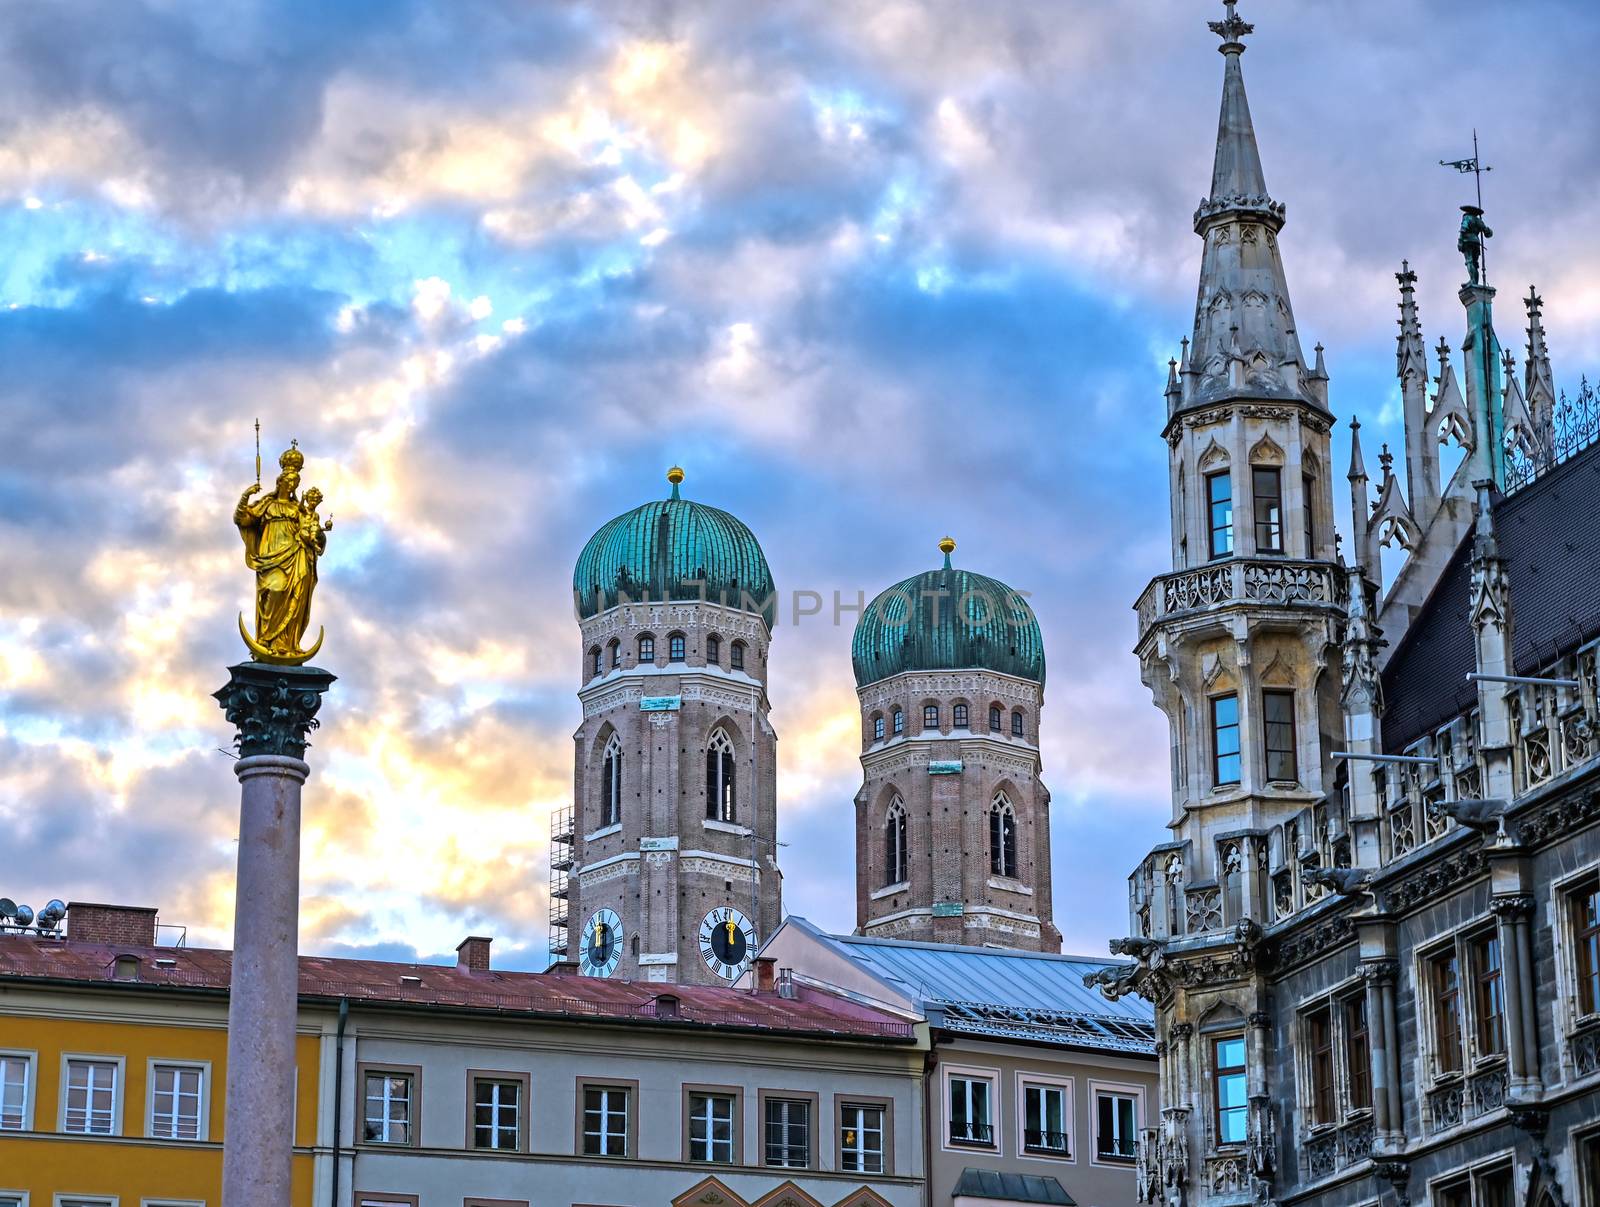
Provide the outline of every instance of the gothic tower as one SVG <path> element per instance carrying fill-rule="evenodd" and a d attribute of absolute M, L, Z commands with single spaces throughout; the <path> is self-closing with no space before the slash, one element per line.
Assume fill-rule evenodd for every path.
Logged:
<path fill-rule="evenodd" d="M 751 530 L 729 513 L 681 498 L 682 470 L 673 468 L 670 498 L 645 504 L 610 521 L 591 538 L 577 560 L 573 583 L 583 643 L 579 693 L 584 719 L 575 735 L 574 815 L 553 862 L 552 897 L 556 912 L 567 901 L 565 937 L 557 930 L 552 939 L 584 974 L 703 984 L 730 983 L 781 918 L 780 877 L 776 864 L 775 735 L 768 719 L 767 668 L 776 597 L 767 561 Z"/>
<path fill-rule="evenodd" d="M 1246 918 L 1265 920 L 1273 876 L 1294 874 L 1300 839 L 1286 845 L 1282 824 L 1333 788 L 1333 754 L 1341 724 L 1337 654 L 1346 585 L 1337 562 L 1334 538 L 1327 380 L 1320 344 L 1308 366 L 1294 319 L 1278 242 L 1286 210 L 1268 194 L 1242 77 L 1243 36 L 1251 31 L 1228 4 L 1228 19 L 1210 25 L 1222 39 L 1224 78 L 1212 183 L 1193 220 L 1203 245 L 1193 336 L 1169 374 L 1167 401 L 1173 571 L 1154 579 L 1138 601 L 1138 645 L 1143 678 L 1171 725 L 1172 838 L 1155 851 L 1132 883 L 1137 933 L 1158 937 L 1216 931 Z"/>
<path fill-rule="evenodd" d="M 955 543 L 947 537 L 940 544 L 944 565 L 891 586 L 868 604 L 854 633 L 852 655 L 862 715 L 862 787 L 856 798 L 857 934 L 1058 952 L 1061 936 L 1053 923 L 1048 792 L 1042 783 L 1039 738 L 1045 667 L 1039 622 L 1021 596 L 997 580 L 952 566 Z"/>

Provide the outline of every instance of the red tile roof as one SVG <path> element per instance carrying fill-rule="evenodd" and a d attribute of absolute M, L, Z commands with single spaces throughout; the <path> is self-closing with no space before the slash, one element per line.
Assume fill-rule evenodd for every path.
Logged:
<path fill-rule="evenodd" d="M 394 1008 L 457 1010 L 554 1019 L 579 1018 L 589 1021 L 720 1028 L 840 1038 L 911 1042 L 915 1026 L 903 1018 L 809 986 L 796 986 L 794 999 L 773 992 L 612 980 L 554 973 L 472 972 L 453 966 L 405 964 L 371 960 L 305 956 L 299 960 L 302 999 L 337 1000 Z M 130 947 L 9 934 L 0 936 L 0 987 L 21 982 L 76 982 L 110 988 L 225 993 L 230 979 L 231 951 L 167 947 Z M 136 982 L 115 978 L 116 959 L 129 954 L 139 959 Z M 667 1012 L 657 1001 L 664 996 L 677 998 L 675 1015 Z"/>

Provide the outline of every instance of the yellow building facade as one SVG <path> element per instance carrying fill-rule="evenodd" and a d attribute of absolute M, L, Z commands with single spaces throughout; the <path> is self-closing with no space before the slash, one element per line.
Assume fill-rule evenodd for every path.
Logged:
<path fill-rule="evenodd" d="M 215 1207 L 220 1204 L 227 1047 L 227 1001 L 224 991 L 135 982 L 43 984 L 36 980 L 26 985 L 0 985 L 0 1207 Z M 298 1206 L 312 1203 L 320 1044 L 315 1033 L 298 1037 L 293 1202 Z"/>

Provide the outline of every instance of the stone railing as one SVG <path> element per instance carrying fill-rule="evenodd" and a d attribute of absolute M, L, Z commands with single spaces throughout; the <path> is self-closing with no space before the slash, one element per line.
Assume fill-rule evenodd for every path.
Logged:
<path fill-rule="evenodd" d="M 1251 603 L 1273 606 L 1327 605 L 1343 607 L 1347 587 L 1336 566 L 1329 563 L 1296 561 L 1279 558 L 1234 558 L 1161 576 L 1151 581 L 1135 606 L 1138 617 L 1138 634 L 1141 642 L 1158 619 L 1226 604 Z"/>

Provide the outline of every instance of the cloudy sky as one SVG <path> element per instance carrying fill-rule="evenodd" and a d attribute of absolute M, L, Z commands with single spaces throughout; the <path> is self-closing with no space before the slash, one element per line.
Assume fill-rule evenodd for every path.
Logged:
<path fill-rule="evenodd" d="M 152 904 L 200 944 L 229 939 L 237 795 L 214 691 L 241 655 L 234 618 L 251 596 L 230 509 L 253 474 L 252 421 L 260 415 L 268 458 L 297 437 L 335 524 L 317 601 L 335 686 L 313 751 L 305 836 L 303 948 L 437 958 L 468 932 L 495 934 L 503 963 L 543 964 L 547 813 L 569 797 L 580 653 L 569 593 L 572 561 L 589 533 L 614 514 L 662 493 L 668 464 L 687 467 L 687 495 L 737 512 L 761 538 L 780 588 L 856 597 L 935 564 L 938 537 L 956 535 L 959 561 L 1033 593 L 1051 666 L 1043 737 L 1054 815 L 1057 920 L 1071 948 L 1095 952 L 1126 926 L 1124 877 L 1168 819 L 1165 725 L 1138 681 L 1130 604 L 1169 563 L 1161 424 L 1165 362 L 1190 324 L 1199 249 L 1190 214 L 1208 184 L 1222 65 L 1199 0 L 737 0 L 729 3 L 69 0 L 7 7 L 0 43 L 0 893 Z M 1483 140 L 1503 342 L 1521 351 L 1520 291 L 1538 281 L 1560 384 L 1600 366 L 1599 14 L 1584 0 L 1244 1 L 1258 29 L 1244 62 L 1270 188 L 1289 207 L 1282 247 L 1302 331 L 1326 344 L 1334 410 L 1366 424 L 1368 459 L 1398 434 L 1393 271 L 1411 258 L 1428 342 L 1461 337 L 1454 227 L 1470 183 L 1436 165 Z M 788 608 L 771 657 L 787 908 L 833 928 L 854 924 L 849 842 L 859 733 L 844 618 L 791 621 Z"/>

